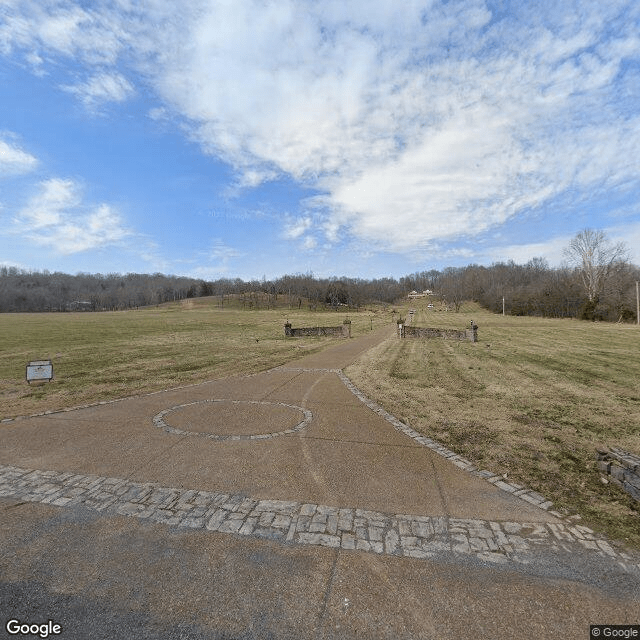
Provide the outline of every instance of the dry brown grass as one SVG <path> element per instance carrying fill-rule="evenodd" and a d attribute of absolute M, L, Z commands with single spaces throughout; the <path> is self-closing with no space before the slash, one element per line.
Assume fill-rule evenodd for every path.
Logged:
<path fill-rule="evenodd" d="M 349 376 L 364 392 L 415 429 L 435 439 L 478 465 L 536 490 L 555 502 L 556 508 L 581 515 L 587 523 L 613 537 L 640 549 L 640 505 L 615 485 L 603 483 L 595 465 L 595 448 L 612 445 L 640 454 L 640 330 L 637 326 L 534 318 L 506 317 L 490 314 L 472 305 L 465 305 L 459 314 L 427 309 L 425 300 L 410 305 L 417 309 L 414 325 L 461 329 L 473 319 L 479 326 L 478 344 L 437 339 L 390 339 L 373 349 L 346 371 Z"/>
<path fill-rule="evenodd" d="M 427 300 L 411 303 L 417 310 L 415 325 L 462 329 L 472 318 L 479 324 L 479 344 L 441 340 L 387 340 L 366 354 L 346 372 L 361 389 L 407 423 L 478 464 L 549 496 L 558 508 L 578 513 L 593 527 L 640 549 L 640 512 L 638 504 L 614 485 L 603 485 L 595 466 L 595 447 L 615 445 L 640 454 L 640 330 L 635 326 L 548 319 L 501 317 L 467 305 L 458 314 L 426 309 Z M 0 314 L 0 418 L 54 410 L 228 376 L 258 372 L 334 343 L 332 338 L 284 338 L 283 324 L 287 318 L 296 326 L 339 325 L 346 313 L 297 310 L 244 311 L 227 304 L 223 310 L 216 299 L 197 300 L 128 312 L 48 314 Z M 29 387 L 24 379 L 27 360 L 52 358 L 56 377 L 52 383 Z M 390 309 L 349 314 L 354 337 L 391 322 Z"/>
<path fill-rule="evenodd" d="M 327 311 L 289 310 L 287 304 L 272 310 L 241 310 L 238 300 L 226 300 L 224 308 L 220 308 L 218 298 L 199 298 L 150 308 L 121 312 L 79 313 L 0 314 L 0 419 L 55 410 L 234 375 L 255 373 L 287 362 L 292 359 L 335 343 L 335 339 L 325 337 L 285 338 L 283 325 L 288 318 L 296 326 L 339 325 L 348 316 L 352 321 L 352 336 L 357 336 L 391 322 L 391 313 L 380 308 L 353 313 Z M 29 360 L 52 359 L 55 379 L 50 383 L 28 385 L 25 380 L 25 365 Z"/>

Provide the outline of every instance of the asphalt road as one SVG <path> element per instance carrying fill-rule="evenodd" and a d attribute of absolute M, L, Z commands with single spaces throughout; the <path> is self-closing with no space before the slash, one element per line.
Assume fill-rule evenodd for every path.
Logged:
<path fill-rule="evenodd" d="M 458 466 L 399 430 L 353 395 L 337 372 L 389 333 L 386 329 L 362 338 L 341 341 L 334 347 L 256 376 L 232 378 L 75 410 L 0 424 L 0 637 L 119 638 L 408 638 L 589 638 L 589 624 L 640 624 L 640 559 L 539 507 Z M 30 635 L 9 633 L 18 625 L 48 624 Z"/>

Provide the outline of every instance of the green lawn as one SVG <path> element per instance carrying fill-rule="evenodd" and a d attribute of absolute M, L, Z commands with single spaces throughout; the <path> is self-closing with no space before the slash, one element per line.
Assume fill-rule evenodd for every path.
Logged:
<path fill-rule="evenodd" d="M 640 505 L 613 484 L 603 484 L 595 465 L 595 448 L 612 445 L 640 454 L 640 327 L 628 325 L 493 315 L 470 304 L 464 306 L 459 314 L 427 309 L 425 300 L 409 305 L 417 309 L 414 325 L 442 328 L 465 328 L 472 319 L 479 325 L 478 344 L 440 339 L 391 339 L 372 350 L 346 371 L 357 386 L 415 429 L 435 439 L 482 467 L 539 491 L 568 512 L 581 514 L 584 520 L 605 533 L 640 548 Z"/>

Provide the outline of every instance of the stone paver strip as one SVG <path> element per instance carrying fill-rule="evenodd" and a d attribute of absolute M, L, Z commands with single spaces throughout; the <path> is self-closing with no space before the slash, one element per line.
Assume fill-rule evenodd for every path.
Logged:
<path fill-rule="evenodd" d="M 363 394 L 339 368 L 313 368 L 281 366 L 262 372 L 241 376 L 245 379 L 282 371 L 316 373 L 335 373 L 347 388 L 364 404 L 391 424 L 399 431 L 445 458 L 458 467 L 497 486 L 498 488 L 542 509 L 559 518 L 564 517 L 559 513 L 550 509 L 554 504 L 536 492 L 516 484 L 505 482 L 503 477 L 486 470 L 479 470 L 469 461 L 435 441 L 421 434 L 399 420 Z M 311 412 L 299 406 L 277 403 L 303 412 L 306 418 L 294 428 L 276 433 L 238 436 L 220 436 L 213 434 L 183 431 L 169 425 L 164 421 L 164 416 L 174 410 L 185 405 L 178 405 L 162 411 L 153 417 L 153 424 L 169 432 L 184 435 L 193 435 L 218 440 L 262 440 L 291 434 L 305 428 L 312 420 Z M 82 405 L 56 411 L 48 411 L 30 416 L 20 416 L 13 418 L 3 419 L 0 423 L 11 422 L 29 417 L 35 417 L 74 411 L 80 409 L 120 402 L 128 398 L 115 399 Z M 154 396 L 170 391 L 177 391 L 207 385 L 208 381 L 142 394 L 142 397 Z M 224 399 L 197 401 L 198 402 L 229 401 Z"/>
<path fill-rule="evenodd" d="M 139 483 L 117 478 L 39 470 L 28 470 L 0 465 L 0 496 L 63 507 L 81 505 L 98 511 L 147 519 L 167 525 L 240 535 L 263 536 L 299 544 L 308 544 L 426 559 L 438 553 L 473 554 L 482 559 L 494 562 L 526 562 L 536 548 L 569 551 L 581 549 L 614 559 L 626 569 L 638 571 L 640 564 L 625 553 L 617 553 L 607 541 L 598 539 L 589 528 L 563 521 L 567 524 L 518 523 L 379 513 L 357 509 L 277 500 L 255 500 L 242 495 L 232 496 L 222 493 L 162 487 L 152 483 Z M 292 434 L 308 426 L 312 419 L 311 411 L 302 407 L 283 403 L 208 399 L 171 407 L 157 414 L 153 420 L 155 426 L 183 435 L 195 435 L 220 440 L 257 440 Z M 279 404 L 302 412 L 305 418 L 292 429 L 268 434 L 225 436 L 180 430 L 167 424 L 163 417 L 178 408 L 204 402 L 225 402 Z M 479 470 L 469 461 L 403 423 L 364 395 L 340 369 L 289 367 L 284 366 L 262 372 L 293 371 L 336 374 L 347 388 L 363 403 L 399 431 L 448 460 L 457 467 L 492 484 L 503 491 L 545 510 L 561 520 L 563 515 L 550 509 L 552 503 L 536 492 L 486 470 Z M 59 413 L 126 400 L 122 398 L 42 414 Z M 203 385 L 207 382 L 170 389 L 174 391 Z M 142 395 L 153 396 L 169 390 L 164 390 Z M 256 377 L 260 373 L 242 377 Z"/>
<path fill-rule="evenodd" d="M 66 507 L 79 505 L 106 513 L 152 520 L 166 525 L 231 534 L 273 538 L 288 542 L 415 558 L 428 558 L 441 553 L 472 555 L 493 563 L 530 562 L 537 549 L 573 552 L 586 550 L 615 560 L 627 571 L 640 572 L 640 562 L 625 553 L 619 553 L 585 526 L 554 523 L 523 523 L 385 513 L 367 510 L 281 500 L 260 500 L 241 495 L 164 487 L 151 483 L 139 483 L 123 479 L 29 469 L 0 465 L 0 496 L 26 502 L 36 502 Z"/>
<path fill-rule="evenodd" d="M 483 478 L 498 488 L 542 509 L 547 510 L 556 517 L 562 518 L 562 514 L 551 510 L 553 503 L 538 493 L 517 484 L 506 482 L 503 477 L 486 470 L 479 470 L 469 461 L 443 446 L 439 443 L 421 434 L 399 420 L 364 395 L 349 379 L 342 371 L 338 369 L 336 373 L 346 387 L 362 402 L 370 409 L 385 419 L 396 429 L 422 445 L 427 447 L 448 460 L 457 467 L 477 477 Z"/>

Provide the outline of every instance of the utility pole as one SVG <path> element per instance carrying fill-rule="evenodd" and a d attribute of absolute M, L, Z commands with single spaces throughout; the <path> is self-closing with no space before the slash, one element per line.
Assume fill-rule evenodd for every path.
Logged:
<path fill-rule="evenodd" d="M 637 309 L 637 324 L 640 325 L 640 300 L 639 283 L 640 282 L 636 281 L 636 289 Z"/>
<path fill-rule="evenodd" d="M 502 302 L 502 315 L 505 316 L 505 299 L 503 295 Z"/>

